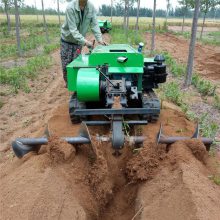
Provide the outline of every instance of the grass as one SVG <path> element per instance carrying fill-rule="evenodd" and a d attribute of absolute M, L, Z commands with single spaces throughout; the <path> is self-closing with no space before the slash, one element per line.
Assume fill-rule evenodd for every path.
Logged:
<path fill-rule="evenodd" d="M 51 58 L 47 56 L 42 55 L 35 57 L 28 60 L 26 66 L 12 68 L 10 69 L 0 68 L 0 84 L 4 84 L 12 86 L 13 92 L 17 93 L 19 89 L 21 89 L 26 92 L 30 92 L 30 88 L 28 86 L 27 79 L 32 79 L 32 80 L 36 78 L 38 74 L 41 69 L 49 67 L 51 64 Z"/>
<path fill-rule="evenodd" d="M 220 110 L 220 97 L 217 95 L 215 95 L 214 98 L 214 107 L 219 110 Z"/>
<path fill-rule="evenodd" d="M 45 54 L 49 54 L 55 50 L 60 47 L 60 43 L 53 43 L 55 44 L 44 45 L 44 52 Z"/>
<path fill-rule="evenodd" d="M 213 175 L 208 178 L 211 179 L 216 185 L 220 186 L 220 176 L 218 175 Z"/>
<path fill-rule="evenodd" d="M 201 42 L 202 44 L 207 45 L 220 46 L 220 31 L 216 31 L 214 32 L 210 32 L 207 34 L 204 33 L 202 39 L 200 39 L 200 32 L 197 32 L 197 41 Z M 190 39 L 191 35 L 192 34 L 188 31 L 184 31 L 183 33 L 181 32 L 173 31 L 169 31 L 173 34 L 178 36 L 182 36 L 187 39 Z"/>
<path fill-rule="evenodd" d="M 23 53 L 42 46 L 43 48 L 42 54 L 40 54 L 35 57 L 28 59 L 25 66 L 15 67 L 8 69 L 0 66 L 0 84 L 8 85 L 12 88 L 12 92 L 17 93 L 20 89 L 26 92 L 30 92 L 30 89 L 28 85 L 28 80 L 32 80 L 36 78 L 38 74 L 41 69 L 49 67 L 51 63 L 51 57 L 47 55 L 56 49 L 60 46 L 58 41 L 59 33 L 60 35 L 59 25 L 53 24 L 48 25 L 50 40 L 55 41 L 54 43 L 47 44 L 45 37 L 45 34 L 43 30 L 42 23 L 30 23 L 26 22 L 28 23 L 22 24 L 21 35 L 21 46 Z M 2 23 L 0 35 L 1 35 L 0 44 L 0 58 L 4 58 L 13 57 L 17 56 L 17 50 L 15 36 L 15 32 L 12 31 L 9 36 L 6 32 L 6 35 L 4 31 L 6 28 L 7 30 L 6 23 Z"/>
<path fill-rule="evenodd" d="M 118 24 L 114 26 L 114 27 L 111 31 L 111 43 L 122 43 L 122 44 L 126 43 L 131 45 L 135 47 L 141 42 L 143 42 L 145 41 L 143 37 L 146 32 L 147 31 L 151 31 L 152 27 L 151 24 L 149 24 L 143 29 L 144 28 L 139 28 L 139 30 L 137 32 L 134 28 L 130 27 L 129 26 L 129 30 L 127 32 L 125 31 L 124 30 L 121 25 Z M 164 22 L 160 25 L 156 26 L 156 32 L 158 32 L 163 33 L 167 31 L 167 23 Z"/>
<path fill-rule="evenodd" d="M 171 82 L 161 85 L 160 89 L 162 92 L 161 98 L 166 99 L 181 107 L 182 103 L 183 103 L 184 95 L 181 91 L 180 89 L 180 85 L 176 82 L 172 81 L 174 82 Z"/>
<path fill-rule="evenodd" d="M 206 35 L 204 33 L 202 39 L 198 38 L 199 41 L 203 44 L 207 45 L 220 46 L 220 31 L 215 31 L 217 32 L 211 32 Z"/>
<path fill-rule="evenodd" d="M 21 40 L 21 50 L 24 52 L 26 52 L 32 49 L 35 49 L 42 44 L 46 44 L 46 41 L 45 36 L 34 36 L 33 38 L 31 37 L 26 40 L 25 39 Z M 0 47 L 0 58 L 5 58 L 9 57 L 14 56 L 17 54 L 17 48 L 16 44 L 2 44 Z"/>
<path fill-rule="evenodd" d="M 220 46 L 220 31 L 216 31 L 214 32 L 209 32 L 209 33 L 205 35 L 205 33 L 202 38 L 203 39 L 198 39 L 204 44 L 212 45 L 216 46 Z"/>
<path fill-rule="evenodd" d="M 165 84 L 161 85 L 159 89 L 160 98 L 170 101 L 180 107 L 182 110 L 190 120 L 198 122 L 200 126 L 200 129 L 202 136 L 212 138 L 214 138 L 219 128 L 219 125 L 213 121 L 208 113 L 204 113 L 199 115 L 189 110 L 190 106 L 185 102 L 186 99 L 188 94 L 187 94 L 180 89 L 180 84 L 177 84 L 179 83 L 173 81 Z"/>
<path fill-rule="evenodd" d="M 111 32 L 111 43 L 115 43 L 122 44 L 127 43 L 131 45 L 136 45 L 136 46 L 141 42 L 143 41 L 142 34 L 143 36 L 143 31 L 140 30 L 138 33 L 134 30 L 129 30 L 128 33 L 124 32 L 121 28 L 113 28 Z"/>
<path fill-rule="evenodd" d="M 209 117 L 208 113 L 205 113 L 201 115 L 198 119 L 198 120 L 200 127 L 201 133 L 202 133 L 204 137 L 214 138 L 219 128 L 219 125 L 216 123 L 212 121 L 211 123 L 210 119 L 210 115 Z"/>
<path fill-rule="evenodd" d="M 33 27 L 28 26 L 27 28 L 23 29 L 22 28 L 21 39 L 21 48 L 23 52 L 24 53 L 31 50 L 35 49 L 41 46 L 41 45 L 46 46 L 47 44 L 46 38 L 42 28 L 40 27 L 33 26 Z M 10 57 L 18 55 L 17 54 L 17 49 L 16 42 L 14 34 L 9 35 L 11 36 L 2 36 L 0 42 L 0 58 L 6 58 Z M 57 41 L 57 40 L 59 36 L 59 30 L 57 26 L 49 28 L 49 32 L 50 40 L 53 41 Z"/>
<path fill-rule="evenodd" d="M 214 96 L 215 94 L 216 86 L 211 83 L 211 82 L 200 77 L 198 74 L 194 73 L 192 77 L 192 84 L 197 88 L 198 92 L 204 96 Z"/>
<path fill-rule="evenodd" d="M 179 77 L 184 76 L 186 72 L 186 65 L 182 64 L 178 64 L 174 58 L 167 52 L 163 52 L 163 54 L 165 57 L 165 61 L 168 66 L 169 66 L 170 70 L 174 76 Z"/>
<path fill-rule="evenodd" d="M 199 75 L 196 73 L 194 73 L 192 77 L 192 85 L 196 86 L 195 87 L 202 96 L 215 96 L 215 94 L 216 86 L 211 83 L 210 81 L 203 78 Z M 173 76 L 178 77 L 185 77 L 186 71 L 186 65 L 177 63 L 175 59 L 167 52 L 161 52 L 164 54 L 166 61 Z"/>
<path fill-rule="evenodd" d="M 216 174 L 213 178 L 213 180 L 215 184 L 220 186 L 220 176 L 216 176 Z"/>
<path fill-rule="evenodd" d="M 190 32 L 188 31 L 179 32 L 175 31 L 170 31 L 171 33 L 177 36 L 182 36 L 187 39 L 190 39 Z"/>

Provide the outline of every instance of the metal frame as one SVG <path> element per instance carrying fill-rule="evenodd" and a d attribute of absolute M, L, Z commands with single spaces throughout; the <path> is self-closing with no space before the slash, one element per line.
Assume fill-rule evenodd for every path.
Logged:
<path fill-rule="evenodd" d="M 75 115 L 82 116 L 89 115 L 87 116 L 98 115 L 135 115 L 154 114 L 158 114 L 160 113 L 160 109 L 156 109 L 140 108 L 126 108 L 122 109 L 79 109 L 75 110 L 73 114 Z"/>

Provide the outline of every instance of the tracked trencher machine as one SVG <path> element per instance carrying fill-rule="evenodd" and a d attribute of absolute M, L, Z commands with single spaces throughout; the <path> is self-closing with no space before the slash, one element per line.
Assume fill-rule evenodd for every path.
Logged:
<path fill-rule="evenodd" d="M 157 121 L 160 113 L 160 102 L 154 90 L 160 84 L 166 82 L 167 75 L 165 61 L 163 55 L 157 55 L 152 58 L 144 58 L 142 51 L 143 44 L 140 44 L 137 50 L 126 44 L 114 44 L 107 46 L 98 46 L 86 54 L 79 55 L 74 61 L 67 66 L 68 78 L 68 90 L 72 92 L 69 104 L 69 112 L 72 123 L 82 123 L 78 136 L 74 137 L 60 137 L 72 145 L 91 144 L 92 141 L 89 132 L 88 126 L 109 126 L 111 134 L 107 137 L 97 136 L 98 141 L 109 141 L 112 143 L 113 153 L 117 156 L 127 141 L 136 145 L 140 145 L 146 138 L 142 136 L 129 136 L 125 134 L 125 125 L 133 126 L 138 125 L 145 125 Z M 48 143 L 47 137 L 39 138 L 18 138 L 11 144 L 16 155 L 20 157 L 31 151 L 38 151 L 40 146 Z M 178 140 L 190 139 L 191 137 L 165 137 L 162 133 L 162 126 L 156 138 L 157 143 L 171 144 Z M 208 149 L 213 140 L 202 137 L 201 139 Z M 195 133 L 192 138 L 198 138 L 198 127 Z"/>

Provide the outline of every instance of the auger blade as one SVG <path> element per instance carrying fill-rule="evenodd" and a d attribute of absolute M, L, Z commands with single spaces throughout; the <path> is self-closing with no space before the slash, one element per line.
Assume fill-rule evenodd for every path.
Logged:
<path fill-rule="evenodd" d="M 40 150 L 41 145 L 47 145 L 48 143 L 48 138 L 44 137 L 39 137 L 41 138 L 18 138 L 14 141 L 12 143 L 12 148 L 15 154 L 18 158 L 22 158 L 25 155 L 30 152 L 38 152 L 39 148 Z M 60 138 L 68 143 L 73 145 L 80 144 L 90 144 L 91 142 L 91 138 L 87 127 L 83 122 L 80 127 L 78 136 L 74 137 L 66 137 Z"/>
<path fill-rule="evenodd" d="M 12 143 L 12 148 L 15 154 L 18 158 L 22 158 L 25 155 L 30 152 L 38 152 L 38 151 L 40 147 L 39 145 L 28 145 L 24 144 L 18 140 L 14 141 Z"/>
<path fill-rule="evenodd" d="M 176 136 L 166 136 L 163 134 L 162 125 L 161 123 L 160 129 L 157 135 L 157 144 L 172 144 L 176 142 L 177 141 L 184 140 L 197 139 L 201 140 L 206 147 L 207 151 L 211 150 L 210 149 L 210 147 L 213 142 L 213 140 L 211 138 L 199 137 L 199 128 L 198 124 L 197 126 L 194 133 L 192 137 Z"/>

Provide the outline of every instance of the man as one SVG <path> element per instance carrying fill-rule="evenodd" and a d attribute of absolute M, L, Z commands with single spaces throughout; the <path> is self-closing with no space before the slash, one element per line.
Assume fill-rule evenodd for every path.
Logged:
<path fill-rule="evenodd" d="M 94 7 L 89 0 L 73 0 L 68 4 L 66 11 L 66 18 L 65 22 L 62 26 L 61 31 L 61 57 L 63 72 L 63 77 L 67 87 L 67 73 L 66 66 L 76 58 L 79 54 L 81 52 L 82 46 L 93 47 L 92 42 L 85 39 L 86 34 L 89 28 L 90 27 L 98 43 L 102 45 L 107 45 L 102 39 L 102 37 L 96 16 L 96 12 Z"/>

